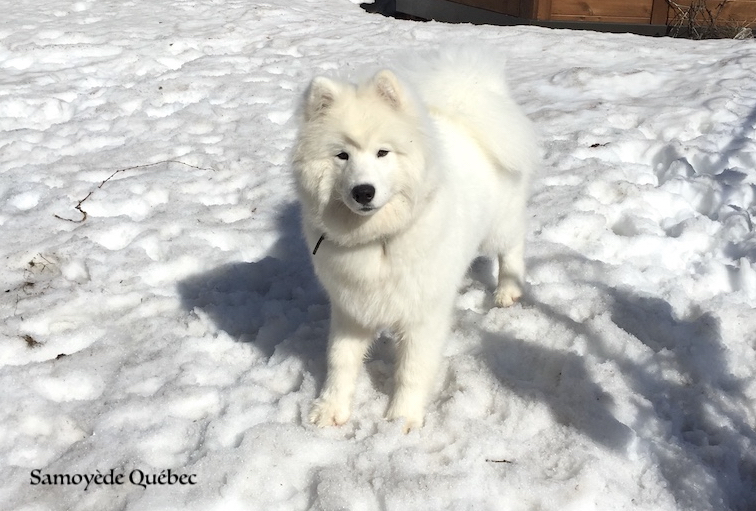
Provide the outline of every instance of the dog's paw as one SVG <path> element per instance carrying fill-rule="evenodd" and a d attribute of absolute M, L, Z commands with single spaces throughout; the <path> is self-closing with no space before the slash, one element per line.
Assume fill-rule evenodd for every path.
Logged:
<path fill-rule="evenodd" d="M 501 286 L 496 290 L 495 297 L 495 304 L 499 307 L 509 307 L 518 301 L 523 295 L 522 289 L 517 283 L 508 283 L 508 284 Z"/>
<path fill-rule="evenodd" d="M 402 426 L 402 434 L 408 434 L 414 430 L 418 430 L 423 427 L 423 422 L 422 418 L 417 419 L 413 419 L 405 418 L 404 422 Z"/>
<path fill-rule="evenodd" d="M 398 406 L 392 405 L 389 409 L 386 415 L 386 419 L 391 420 L 404 419 L 402 427 L 402 431 L 405 435 L 414 430 L 422 428 L 424 415 L 422 410 L 418 411 L 404 410 L 400 410 Z"/>
<path fill-rule="evenodd" d="M 319 427 L 336 426 L 340 426 L 347 422 L 350 416 L 350 409 L 348 405 L 344 405 L 333 401 L 318 399 L 314 404 L 309 416 L 309 421 Z"/>

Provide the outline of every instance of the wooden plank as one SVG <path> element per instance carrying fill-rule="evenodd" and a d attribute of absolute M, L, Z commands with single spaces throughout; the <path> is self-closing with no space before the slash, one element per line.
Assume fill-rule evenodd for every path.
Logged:
<path fill-rule="evenodd" d="M 489 10 L 495 12 L 526 19 L 537 20 L 548 20 L 550 15 L 552 0 L 447 0 L 452 2 L 472 7 Z"/>
<path fill-rule="evenodd" d="M 538 0 L 520 0 L 519 9 L 519 17 L 527 19 L 535 19 L 537 15 L 537 8 Z"/>
<path fill-rule="evenodd" d="M 663 25 L 667 23 L 668 9 L 668 4 L 666 0 L 653 0 L 650 23 L 654 25 Z"/>
<path fill-rule="evenodd" d="M 650 17 L 629 17 L 607 16 L 590 16 L 568 15 L 552 15 L 550 21 L 575 22 L 606 23 L 619 23 L 631 25 L 650 25 Z"/>
<path fill-rule="evenodd" d="M 447 0 L 396 0 L 396 11 L 402 13 L 425 19 L 453 23 L 465 23 L 495 25 L 500 25 L 504 26 L 523 23 L 521 18 Z"/>
<path fill-rule="evenodd" d="M 536 15 L 535 19 L 540 20 L 550 20 L 551 16 L 553 0 L 538 0 L 537 3 L 536 10 L 535 8 Z"/>
<path fill-rule="evenodd" d="M 452 2 L 488 10 L 513 16 L 520 16 L 520 0 L 448 0 Z"/>
<path fill-rule="evenodd" d="M 552 0 L 552 6 L 551 11 L 552 19 L 562 19 L 556 17 L 563 16 L 581 16 L 593 18 L 598 17 L 625 18 L 646 18 L 650 23 L 653 0 Z"/>

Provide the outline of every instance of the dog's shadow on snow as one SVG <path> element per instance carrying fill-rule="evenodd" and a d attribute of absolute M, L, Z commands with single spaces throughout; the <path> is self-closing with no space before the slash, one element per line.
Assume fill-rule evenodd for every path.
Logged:
<path fill-rule="evenodd" d="M 301 234 L 299 205 L 292 203 L 284 207 L 276 220 L 279 239 L 268 255 L 259 261 L 230 263 L 179 282 L 178 289 L 184 310 L 208 317 L 216 327 L 238 341 L 249 343 L 267 357 L 277 353 L 282 356 L 294 355 L 307 359 L 322 358 L 325 351 L 327 332 L 328 306 L 327 297 L 317 281 L 308 256 L 308 249 Z"/>
<path fill-rule="evenodd" d="M 683 318 L 677 316 L 668 302 L 659 298 L 637 295 L 630 290 L 610 287 L 596 279 L 586 278 L 583 283 L 598 289 L 607 300 L 608 310 L 602 326 L 575 321 L 566 313 L 569 303 L 548 304 L 525 294 L 523 306 L 554 325 L 584 339 L 594 360 L 607 360 L 608 365 L 634 394 L 632 406 L 638 409 L 631 428 L 642 430 L 660 421 L 668 425 L 658 443 L 649 447 L 678 502 L 694 505 L 694 500 L 703 497 L 712 505 L 724 504 L 727 509 L 751 509 L 756 502 L 756 494 L 748 481 L 756 481 L 756 454 L 742 448 L 756 442 L 756 433 L 750 425 L 746 410 L 750 406 L 745 391 L 746 382 L 735 378 L 726 358 L 719 320 L 710 313 L 693 310 Z M 571 352 L 551 348 L 496 332 L 483 332 L 482 337 L 485 362 L 504 387 L 519 396 L 546 403 L 557 422 L 573 428 L 608 448 L 623 453 L 632 448 L 636 433 L 614 416 L 618 407 L 611 395 L 591 378 L 586 358 Z M 627 354 L 608 339 L 608 335 L 637 340 L 648 348 L 648 356 L 641 358 Z M 603 267 L 587 268 L 600 263 L 569 255 L 563 265 L 583 268 L 585 275 L 601 275 Z M 725 464 L 709 446 L 721 446 L 737 453 L 737 459 Z M 650 423 L 644 426 L 644 416 Z"/>
<path fill-rule="evenodd" d="M 614 417 L 612 411 L 615 406 L 613 398 L 591 379 L 584 359 L 576 354 L 552 349 L 495 332 L 483 332 L 482 337 L 484 357 L 491 371 L 499 380 L 504 388 L 527 401 L 541 401 L 547 405 L 556 422 L 574 429 L 612 450 L 622 451 L 632 439 L 632 430 Z"/>

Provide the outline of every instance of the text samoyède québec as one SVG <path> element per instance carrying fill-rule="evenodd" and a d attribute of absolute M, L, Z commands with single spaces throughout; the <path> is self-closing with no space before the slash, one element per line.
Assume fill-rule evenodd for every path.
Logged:
<path fill-rule="evenodd" d="M 145 472 L 139 469 L 133 469 L 128 474 L 111 469 L 104 473 L 97 470 L 93 473 L 77 473 L 73 474 L 59 473 L 52 474 L 43 472 L 39 469 L 33 469 L 30 474 L 30 485 L 69 485 L 73 486 L 84 485 L 85 492 L 91 485 L 100 486 L 107 486 L 122 485 L 127 483 L 141 487 L 145 489 L 149 486 L 184 485 L 197 485 L 196 474 L 185 474 L 177 473 L 169 469 L 154 473 Z"/>

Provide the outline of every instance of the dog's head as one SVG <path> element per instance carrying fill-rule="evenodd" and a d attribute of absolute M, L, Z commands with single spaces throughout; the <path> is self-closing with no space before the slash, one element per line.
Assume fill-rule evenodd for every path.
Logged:
<path fill-rule="evenodd" d="M 417 203 L 427 193 L 428 141 L 427 116 L 421 105 L 391 71 L 381 71 L 365 83 L 355 85 L 323 77 L 314 78 L 306 94 L 303 111 L 303 122 L 294 154 L 294 168 L 305 217 L 316 230 L 321 230 L 331 240 L 342 245 L 351 246 L 387 237 L 406 227 L 411 220 Z"/>

